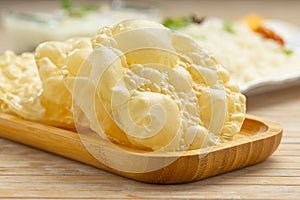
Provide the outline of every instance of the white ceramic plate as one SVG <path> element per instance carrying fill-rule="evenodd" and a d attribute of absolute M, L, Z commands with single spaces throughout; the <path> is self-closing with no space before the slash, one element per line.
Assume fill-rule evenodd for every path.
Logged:
<path fill-rule="evenodd" d="M 242 85 L 240 87 L 242 93 L 248 96 L 260 94 L 267 92 L 287 88 L 292 86 L 299 85 L 300 87 L 300 66 L 299 68 L 299 73 L 295 74 L 293 74 L 267 79 L 261 79 L 252 81 Z"/>
<path fill-rule="evenodd" d="M 290 87 L 296 85 L 300 85 L 300 64 L 299 66 L 299 73 L 287 74 L 281 76 L 264 79 L 260 79 L 254 80 L 245 84 L 241 85 L 240 84 L 241 92 L 249 96 L 263 93 L 271 91 L 285 88 Z M 300 54 L 300 27 L 291 24 L 283 21 L 275 20 L 267 20 L 265 23 L 266 27 L 267 27 L 274 31 L 282 37 L 286 43 L 286 48 L 294 51 L 294 53 Z"/>

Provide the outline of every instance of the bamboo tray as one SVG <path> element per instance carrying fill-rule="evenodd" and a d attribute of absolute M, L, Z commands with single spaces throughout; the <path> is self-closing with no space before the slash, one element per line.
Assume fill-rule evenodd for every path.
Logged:
<path fill-rule="evenodd" d="M 56 154 L 91 165 L 96 167 L 125 177 L 144 182 L 159 184 L 169 184 L 190 182 L 202 179 L 258 163 L 266 159 L 276 150 L 280 143 L 282 136 L 283 129 L 279 124 L 269 120 L 250 115 L 248 115 L 239 134 L 234 137 L 233 141 L 217 145 L 207 154 L 199 157 L 199 150 L 191 150 L 185 152 L 179 157 L 177 152 L 169 153 L 162 153 L 144 154 L 143 152 L 119 151 L 115 149 L 111 149 L 104 141 L 96 140 L 90 135 L 79 136 L 78 133 L 25 120 L 9 114 L 0 113 L 0 137 L 6 138 L 21 143 Z M 103 154 L 107 158 L 125 165 L 134 165 L 140 163 L 149 164 L 158 163 L 162 163 L 178 157 L 174 162 L 162 168 L 152 171 L 141 173 L 126 172 L 118 170 L 100 162 L 84 147 L 82 140 L 86 144 L 90 144 L 94 149 L 98 149 L 99 154 Z"/>

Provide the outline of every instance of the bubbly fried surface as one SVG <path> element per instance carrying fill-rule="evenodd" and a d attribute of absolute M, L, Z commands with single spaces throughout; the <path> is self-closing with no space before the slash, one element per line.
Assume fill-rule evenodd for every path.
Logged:
<path fill-rule="evenodd" d="M 105 27 L 99 30 L 98 34 L 92 40 L 94 49 L 85 63 L 82 67 L 82 72 L 78 74 L 78 80 L 73 91 L 74 102 L 79 106 L 89 121 L 89 127 L 103 137 L 108 137 L 109 139 L 127 146 L 144 149 L 170 151 L 179 151 L 187 149 L 195 149 L 211 145 L 217 142 L 230 140 L 240 129 L 245 117 L 245 98 L 240 92 L 236 84 L 231 81 L 228 74 L 207 51 L 198 46 L 194 41 L 187 37 L 173 32 L 156 23 L 142 20 L 131 20 L 122 22 L 112 27 Z"/>

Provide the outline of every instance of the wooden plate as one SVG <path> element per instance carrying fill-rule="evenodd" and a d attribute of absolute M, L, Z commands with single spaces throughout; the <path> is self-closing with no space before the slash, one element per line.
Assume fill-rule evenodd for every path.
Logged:
<path fill-rule="evenodd" d="M 2 113 L 0 113 L 0 136 L 14 141 L 28 145 L 75 160 L 85 163 L 110 172 L 129 178 L 148 183 L 165 184 L 181 183 L 194 181 L 255 164 L 264 160 L 272 154 L 276 150 L 280 143 L 282 135 L 282 127 L 277 123 L 254 116 L 248 115 L 239 134 L 234 137 L 232 141 L 215 146 L 209 153 L 204 153 L 197 150 L 190 150 L 185 152 L 159 153 L 154 153 L 134 152 L 130 150 L 113 148 L 104 141 L 95 139 L 92 135 L 79 135 L 78 133 L 25 120 L 18 117 Z M 142 166 L 146 167 L 160 164 L 167 163 L 167 165 L 153 171 L 143 172 L 123 171 L 115 167 L 109 167 L 116 164 L 122 167 L 128 168 L 136 166 Z M 102 157 L 101 162 L 87 150 L 86 145 L 88 144 Z"/>

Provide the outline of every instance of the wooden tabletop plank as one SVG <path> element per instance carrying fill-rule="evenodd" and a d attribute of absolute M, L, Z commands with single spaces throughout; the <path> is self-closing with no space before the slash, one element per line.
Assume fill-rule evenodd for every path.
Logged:
<path fill-rule="evenodd" d="M 139 199 L 144 198 L 163 199 L 172 198 L 191 199 L 189 198 L 206 199 L 208 197 L 211 199 L 253 199 L 259 194 L 259 199 L 284 199 L 293 199 L 298 200 L 297 195 L 299 195 L 300 186 L 277 186 L 271 185 L 267 186 L 263 185 L 251 185 L 251 190 L 249 185 L 205 185 L 205 190 L 203 185 L 199 185 L 196 191 L 194 187 L 190 188 L 185 185 L 175 191 L 174 188 L 167 186 L 161 186 L 155 189 L 147 189 L 151 186 L 147 185 L 137 188 L 139 190 L 132 190 L 127 186 L 121 186 L 116 189 L 111 187 L 110 185 L 105 187 L 97 187 L 97 185 L 92 186 L 81 185 L 81 187 L 85 189 L 75 190 L 69 185 L 63 185 L 62 183 L 60 188 L 52 188 L 50 184 L 38 184 L 34 186 L 10 189 L 4 189 L 0 188 L 0 193 L 2 198 L 12 197 L 12 195 L 16 198 L 21 197 L 32 198 L 38 196 L 41 198 L 56 198 L 63 197 L 72 199 L 81 198 L 93 198 L 112 197 L 118 199 L 131 198 L 135 198 Z M 279 196 L 277 191 L 281 191 Z M 35 186 L 35 189 L 30 188 Z M 273 198 L 270 198 L 271 194 Z"/>

